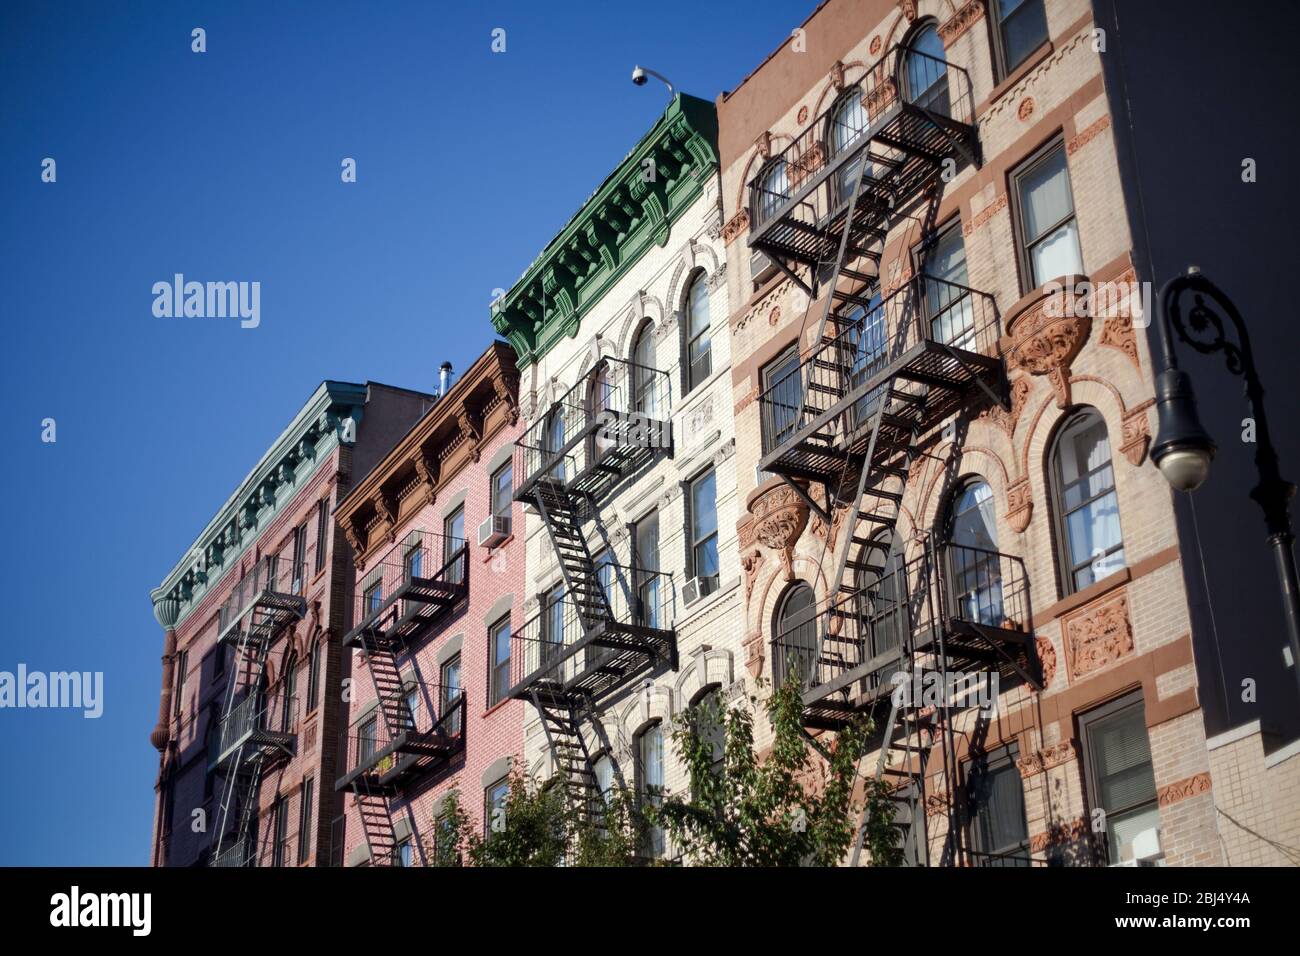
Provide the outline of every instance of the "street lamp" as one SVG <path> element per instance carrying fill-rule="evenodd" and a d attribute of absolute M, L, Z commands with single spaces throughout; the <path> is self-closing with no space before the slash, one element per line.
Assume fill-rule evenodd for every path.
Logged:
<path fill-rule="evenodd" d="M 1150 456 L 1174 489 L 1191 493 L 1205 481 L 1216 450 L 1214 442 L 1200 423 L 1190 378 L 1179 369 L 1173 346 L 1173 336 L 1203 355 L 1223 353 L 1228 371 L 1245 379 L 1245 392 L 1255 427 L 1255 461 L 1260 481 L 1249 493 L 1264 512 L 1267 537 L 1277 567 L 1295 675 L 1300 682 L 1300 595 L 1289 506 L 1296 486 L 1281 477 L 1276 451 L 1272 445 L 1263 400 L 1264 393 L 1245 326 L 1233 302 L 1193 265 L 1185 273 L 1168 281 L 1161 290 L 1158 321 L 1161 369 L 1155 389 L 1159 425 Z M 1192 295 L 1193 305 L 1184 318 L 1181 303 L 1186 294 Z M 1234 330 L 1236 341 L 1228 340 L 1224 317 Z"/>
<path fill-rule="evenodd" d="M 664 83 L 667 88 L 669 93 L 670 101 L 675 98 L 675 89 L 673 85 L 666 77 L 654 70 L 636 64 L 631 76 L 632 82 L 638 87 L 646 85 L 648 76 L 652 76 Z"/>

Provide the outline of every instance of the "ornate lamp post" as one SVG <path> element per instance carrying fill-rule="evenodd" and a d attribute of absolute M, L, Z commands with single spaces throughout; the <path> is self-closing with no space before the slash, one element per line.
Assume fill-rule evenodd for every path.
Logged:
<path fill-rule="evenodd" d="M 1272 444 L 1263 401 L 1264 390 L 1258 375 L 1248 333 L 1236 307 L 1221 290 L 1192 265 L 1186 273 L 1167 282 L 1160 292 L 1158 328 L 1162 368 L 1155 385 L 1159 428 L 1151 452 L 1152 459 L 1175 490 L 1191 492 L 1204 483 L 1217 448 L 1200 423 L 1190 377 L 1179 369 L 1173 346 L 1173 336 L 1203 355 L 1223 353 L 1228 370 L 1244 379 L 1246 396 L 1255 425 L 1255 461 L 1260 481 L 1249 493 L 1264 512 L 1268 543 L 1273 553 L 1279 579 L 1295 674 L 1300 682 L 1300 595 L 1289 506 L 1296 486 L 1281 477 L 1276 452 Z M 1190 293 L 1194 303 L 1184 317 L 1181 300 Z M 1235 342 L 1228 339 L 1225 316 L 1235 334 Z"/>

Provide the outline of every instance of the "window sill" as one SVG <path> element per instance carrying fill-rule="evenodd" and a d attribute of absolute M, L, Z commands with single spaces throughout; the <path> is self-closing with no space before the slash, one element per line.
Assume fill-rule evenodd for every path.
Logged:
<path fill-rule="evenodd" d="M 1008 92 L 1053 53 L 1055 47 L 1051 41 L 1047 40 L 1006 77 L 995 85 L 988 97 L 976 110 L 976 115 L 979 116 L 991 108 Z"/>

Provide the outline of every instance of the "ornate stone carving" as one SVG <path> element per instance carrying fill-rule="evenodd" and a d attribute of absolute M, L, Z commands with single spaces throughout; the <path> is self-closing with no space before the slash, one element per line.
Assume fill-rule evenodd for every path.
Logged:
<path fill-rule="evenodd" d="M 796 117 L 796 122 L 801 125 L 806 123 L 809 111 L 807 105 L 805 105 L 800 107 Z"/>
<path fill-rule="evenodd" d="M 769 159 L 771 155 L 771 141 L 772 139 L 770 131 L 765 130 L 756 139 L 755 146 L 761 157 L 765 160 Z"/>
<path fill-rule="evenodd" d="M 1110 126 L 1110 118 L 1107 113 L 1095 121 L 1067 142 L 1067 154 L 1072 155 L 1098 135 Z"/>
<path fill-rule="evenodd" d="M 752 676 L 756 678 L 761 676 L 765 659 L 765 644 L 762 632 L 754 632 L 745 639 L 744 644 L 746 652 L 746 665 Z"/>
<path fill-rule="evenodd" d="M 1044 689 L 1048 689 L 1056 673 L 1057 665 L 1057 657 L 1053 643 L 1047 637 L 1037 636 L 1035 640 L 1035 648 L 1040 665 Z"/>
<path fill-rule="evenodd" d="M 1151 437 L 1146 404 L 1143 407 L 1136 409 L 1125 415 L 1122 421 L 1122 440 L 1120 449 L 1132 465 L 1137 466 L 1144 460 Z"/>
<path fill-rule="evenodd" d="M 883 44 L 882 38 L 878 35 L 877 35 L 872 38 L 869 47 L 869 54 L 875 56 L 879 54 Z"/>
<path fill-rule="evenodd" d="M 979 0 L 971 0 L 961 7 L 944 23 L 939 28 L 939 33 L 946 48 L 953 43 L 984 16 L 984 4 Z"/>
<path fill-rule="evenodd" d="M 1089 832 L 1086 818 L 1080 817 L 1074 820 L 1052 825 L 1047 831 L 1033 835 L 1030 839 L 1030 852 L 1034 854 L 1041 854 L 1049 847 L 1086 838 Z"/>
<path fill-rule="evenodd" d="M 931 817 L 946 814 L 948 810 L 949 795 L 947 790 L 940 790 L 936 792 L 927 793 L 925 799 L 925 813 L 927 817 Z"/>
<path fill-rule="evenodd" d="M 753 549 L 741 559 L 744 572 L 746 602 L 751 598 L 757 574 L 763 560 L 762 553 L 757 549 Z"/>
<path fill-rule="evenodd" d="M 811 531 L 820 539 L 827 541 L 829 529 L 828 549 L 834 551 L 839 532 L 847 513 L 847 509 L 835 509 L 833 513 L 830 527 L 828 530 L 826 523 L 819 515 L 812 518 Z"/>
<path fill-rule="evenodd" d="M 1008 523 L 1017 534 L 1024 533 L 1032 517 L 1033 509 L 1032 493 L 1028 475 L 1015 479 L 1007 488 L 1008 508 L 1006 519 Z"/>
<path fill-rule="evenodd" d="M 1158 805 L 1163 808 L 1185 799 L 1207 793 L 1212 789 L 1211 775 L 1207 772 L 1202 772 L 1158 789 Z"/>
<path fill-rule="evenodd" d="M 1022 778 L 1027 778 L 1042 773 L 1044 769 L 1042 761 L 1041 751 L 1034 751 L 1017 758 L 1016 763 Z"/>
<path fill-rule="evenodd" d="M 1134 637 L 1128 609 L 1126 592 L 1122 590 L 1085 606 L 1065 620 L 1063 629 L 1070 680 L 1077 680 L 1096 672 L 1134 652 Z"/>
<path fill-rule="evenodd" d="M 469 443 L 471 461 L 478 463 L 480 456 L 479 444 L 481 435 L 478 425 L 472 418 L 468 410 L 462 407 L 456 410 L 456 417 L 462 438 Z"/>
<path fill-rule="evenodd" d="M 869 91 L 865 100 L 868 112 L 869 119 L 873 121 L 881 114 L 886 111 L 896 98 L 896 87 L 893 78 L 889 76 L 884 76 Z"/>
<path fill-rule="evenodd" d="M 968 237 L 976 230 L 988 223 L 994 216 L 1008 205 L 1007 193 L 1001 193 L 967 221 L 963 223 L 963 237 Z"/>
<path fill-rule="evenodd" d="M 910 23 L 916 20 L 918 13 L 917 4 L 916 0 L 899 0 L 899 7 L 903 14 Z"/>
<path fill-rule="evenodd" d="M 749 227 L 749 218 L 747 208 L 742 208 L 726 222 L 722 229 L 722 237 L 725 245 L 729 245 Z"/>
<path fill-rule="evenodd" d="M 746 509 L 754 516 L 753 535 L 758 542 L 779 555 L 787 582 L 794 579 L 792 562 L 794 547 L 807 525 L 809 514 L 808 506 L 785 482 L 766 489 L 752 493 Z"/>
<path fill-rule="evenodd" d="M 1001 428 L 1009 439 L 1013 439 L 1016 426 L 1032 388 L 1031 378 L 1022 375 L 1015 378 L 1009 383 L 1010 405 L 1009 410 L 999 405 L 994 405 L 979 414 L 979 418 L 987 420 Z"/>
<path fill-rule="evenodd" d="M 1073 739 L 1063 741 L 1053 746 L 1041 749 L 1040 754 L 1043 770 L 1049 770 L 1074 760 L 1076 756 L 1076 748 Z"/>
<path fill-rule="evenodd" d="M 1070 405 L 1070 365 L 1088 339 L 1092 324 L 1081 299 L 1073 290 L 1073 283 L 1066 282 L 1063 290 L 1054 295 L 1044 289 L 1007 322 L 1008 333 L 1002 344 L 1008 359 L 1009 370 L 1022 370 L 1034 375 L 1046 375 L 1054 390 L 1058 407 L 1064 409 Z"/>
<path fill-rule="evenodd" d="M 789 163 L 787 171 L 790 189 L 795 190 L 809 177 L 822 167 L 825 161 L 825 154 L 821 140 L 816 140 L 801 154 L 796 161 Z"/>
<path fill-rule="evenodd" d="M 1127 315 L 1106 317 L 1099 338 L 1099 344 L 1120 350 L 1127 356 L 1136 368 L 1140 369 L 1140 363 L 1137 344 L 1131 316 Z"/>
<path fill-rule="evenodd" d="M 1027 121 L 1033 116 L 1036 108 L 1035 100 L 1031 97 L 1025 97 L 1020 101 L 1017 112 L 1017 116 L 1022 122 Z"/>

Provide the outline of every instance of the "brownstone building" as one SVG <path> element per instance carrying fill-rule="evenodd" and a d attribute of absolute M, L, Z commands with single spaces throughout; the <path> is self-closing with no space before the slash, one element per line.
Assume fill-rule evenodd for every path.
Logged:
<path fill-rule="evenodd" d="M 1142 329 L 1151 315 L 1149 288 L 1139 281 L 1114 132 L 1121 101 L 1102 70 L 1106 37 L 1088 0 L 827 0 L 735 90 L 717 100 L 732 344 L 746 659 L 751 675 L 802 682 L 805 726 L 824 743 L 854 719 L 873 719 L 876 749 L 864 770 L 893 785 L 908 856 L 916 862 L 991 865 L 1282 862 L 1271 841 L 1296 841 L 1297 811 L 1267 794 L 1296 786 L 1300 765 L 1293 748 L 1266 752 L 1258 726 L 1207 740 L 1197 669 L 1214 666 L 1194 640 L 1183 566 L 1195 553 L 1176 531 L 1172 490 L 1147 456 L 1155 421 L 1152 358 Z M 1268 822 L 1265 834 L 1228 821 L 1243 814 Z"/>

